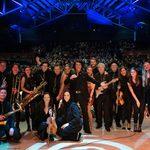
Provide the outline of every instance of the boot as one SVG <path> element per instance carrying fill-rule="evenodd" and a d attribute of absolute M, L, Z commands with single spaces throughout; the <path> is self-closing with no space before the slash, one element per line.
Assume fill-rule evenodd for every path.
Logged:
<path fill-rule="evenodd" d="M 138 129 L 137 131 L 140 132 L 142 132 L 141 125 L 142 124 L 139 124 Z"/>

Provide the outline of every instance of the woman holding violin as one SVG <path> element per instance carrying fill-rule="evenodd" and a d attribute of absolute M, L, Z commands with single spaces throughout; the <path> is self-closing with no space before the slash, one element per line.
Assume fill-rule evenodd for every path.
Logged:
<path fill-rule="evenodd" d="M 43 97 L 43 100 L 39 103 L 37 112 L 36 119 L 38 135 L 39 139 L 44 140 L 48 137 L 50 138 L 48 139 L 54 141 L 54 138 L 57 130 L 57 126 L 55 122 L 55 120 L 54 111 L 50 108 L 52 108 L 50 105 L 50 95 L 49 93 L 45 93 Z M 49 135 L 51 136 L 48 136 Z"/>

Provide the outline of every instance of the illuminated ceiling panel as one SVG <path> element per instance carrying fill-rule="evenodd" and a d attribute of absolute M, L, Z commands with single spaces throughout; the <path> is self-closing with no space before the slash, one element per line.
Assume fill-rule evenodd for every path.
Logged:
<path fill-rule="evenodd" d="M 28 25 L 27 27 L 33 28 L 45 25 L 45 24 L 49 23 L 66 15 L 72 14 L 72 10 L 77 10 L 73 13 L 76 14 L 81 14 L 81 10 L 83 14 L 87 14 L 88 10 L 92 10 L 92 12 L 99 13 L 100 19 L 105 18 L 105 20 L 109 20 L 109 22 L 111 22 L 117 25 L 125 27 L 129 25 L 123 23 L 122 21 L 124 16 L 131 13 L 134 14 L 137 10 L 141 12 L 141 16 L 143 12 L 148 14 L 149 16 L 150 14 L 150 2 L 145 0 L 1 0 L 0 5 L 0 17 L 3 18 L 12 14 L 13 14 L 20 17 L 18 20 L 19 24 L 22 24 L 22 26 L 26 26 L 23 23 L 26 21 Z M 139 21 L 143 21 L 141 20 L 136 20 Z M 27 20 L 23 19 L 26 18 Z"/>

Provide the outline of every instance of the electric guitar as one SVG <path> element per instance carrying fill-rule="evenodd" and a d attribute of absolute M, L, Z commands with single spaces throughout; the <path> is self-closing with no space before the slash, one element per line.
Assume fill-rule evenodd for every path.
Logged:
<path fill-rule="evenodd" d="M 98 96 L 102 94 L 103 94 L 103 90 L 104 90 L 101 85 L 96 91 L 96 98 L 100 97 Z M 102 82 L 103 83 L 107 85 L 108 86 L 113 83 L 117 82 L 119 79 L 117 78 L 115 78 L 110 81 L 111 82 L 106 83 L 106 81 Z"/>

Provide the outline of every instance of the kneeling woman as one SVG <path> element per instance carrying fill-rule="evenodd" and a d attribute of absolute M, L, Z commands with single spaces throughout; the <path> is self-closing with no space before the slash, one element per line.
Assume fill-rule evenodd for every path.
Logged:
<path fill-rule="evenodd" d="M 65 91 L 67 92 L 64 92 L 64 96 L 62 101 L 60 103 L 56 119 L 57 127 L 58 128 L 57 133 L 62 139 L 63 140 L 71 140 L 76 141 L 80 140 L 81 133 L 79 133 L 82 127 L 82 123 L 80 111 L 76 103 L 72 101 L 70 95 L 69 91 Z"/>
<path fill-rule="evenodd" d="M 50 97 L 49 93 L 45 93 L 43 97 L 43 99 L 39 104 L 38 109 L 36 115 L 37 115 L 35 121 L 36 119 L 37 125 L 37 127 L 38 135 L 41 140 L 45 140 L 48 136 L 49 134 L 50 139 L 48 140 L 54 140 L 55 135 L 57 130 L 57 125 L 56 127 L 55 119 L 52 108 L 50 106 Z"/>

